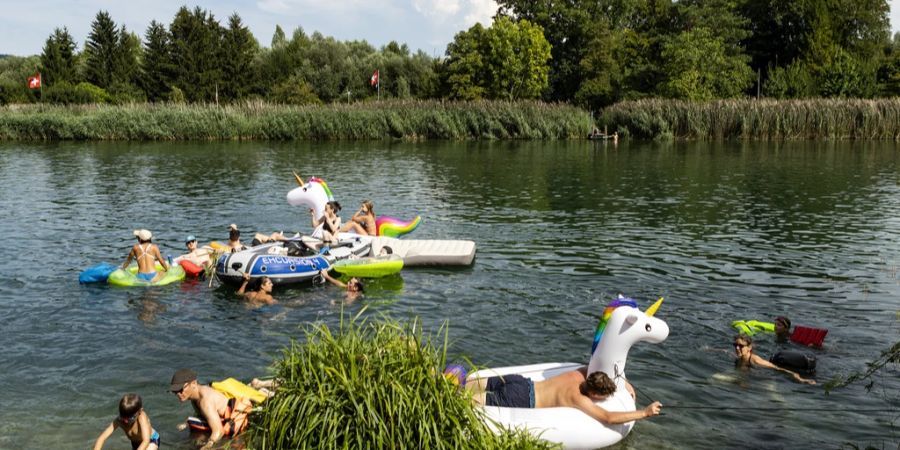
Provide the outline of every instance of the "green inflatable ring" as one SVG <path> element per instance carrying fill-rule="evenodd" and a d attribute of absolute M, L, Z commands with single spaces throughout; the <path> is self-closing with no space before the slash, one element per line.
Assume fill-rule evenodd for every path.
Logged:
<path fill-rule="evenodd" d="M 757 321 L 758 320 L 751 320 L 747 321 L 740 320 L 732 322 L 732 327 L 738 330 L 740 334 L 745 334 L 752 337 L 753 336 L 760 331 L 774 333 L 774 323 Z"/>
<path fill-rule="evenodd" d="M 138 268 L 135 264 L 124 270 L 120 268 L 111 273 L 108 278 L 108 283 L 112 285 L 128 287 L 139 286 L 160 286 L 170 284 L 177 281 L 181 281 L 185 279 L 186 274 L 183 268 L 179 265 L 170 266 L 169 270 L 165 272 L 162 278 L 153 283 L 139 279 L 136 275 Z M 157 263 L 156 268 L 158 273 L 163 270 L 162 266 Z"/>
<path fill-rule="evenodd" d="M 403 268 L 403 260 L 399 255 L 391 255 L 353 259 L 346 259 L 335 262 L 332 267 L 336 272 L 352 277 L 371 278 L 378 278 L 397 273 Z"/>

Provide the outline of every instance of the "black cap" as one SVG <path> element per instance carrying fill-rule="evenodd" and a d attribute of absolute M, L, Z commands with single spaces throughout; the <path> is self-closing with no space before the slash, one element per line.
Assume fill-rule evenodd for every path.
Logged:
<path fill-rule="evenodd" d="M 197 373 L 190 369 L 183 368 L 176 371 L 173 376 L 171 382 L 170 391 L 175 392 L 180 391 L 186 383 L 197 380 Z"/>

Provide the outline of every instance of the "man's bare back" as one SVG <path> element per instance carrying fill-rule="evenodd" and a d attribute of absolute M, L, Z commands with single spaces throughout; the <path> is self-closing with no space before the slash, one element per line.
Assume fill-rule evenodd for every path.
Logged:
<path fill-rule="evenodd" d="M 561 374 L 534 384 L 534 399 L 535 408 L 565 407 L 576 408 L 598 421 L 609 424 L 618 424 L 646 418 L 659 414 L 661 406 L 660 402 L 654 402 L 643 409 L 630 412 L 610 412 L 596 405 L 595 402 L 604 400 L 606 396 L 582 393 L 582 385 L 587 379 L 587 368 L 583 367 L 577 370 Z M 469 389 L 473 391 L 473 400 L 477 403 L 484 405 L 486 398 L 485 391 L 487 384 L 487 379 L 473 380 L 473 386 Z"/>

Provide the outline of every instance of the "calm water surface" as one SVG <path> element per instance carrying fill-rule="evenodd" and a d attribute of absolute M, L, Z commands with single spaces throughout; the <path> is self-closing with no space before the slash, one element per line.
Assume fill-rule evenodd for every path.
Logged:
<path fill-rule="evenodd" d="M 310 321 L 339 322 L 342 293 L 332 288 L 306 286 L 277 291 L 278 306 L 249 309 L 229 289 L 196 282 L 147 290 L 78 285 L 77 272 L 100 261 L 123 262 L 135 228 L 149 228 L 164 253 L 179 254 L 183 237 L 194 233 L 203 241 L 227 239 L 226 226 L 234 221 L 246 232 L 309 231 L 307 212 L 287 206 L 283 195 L 294 186 L 290 170 L 325 178 L 349 215 L 363 198 L 373 198 L 378 213 L 408 218 L 420 213 L 424 222 L 410 238 L 474 239 L 479 252 L 472 268 L 419 268 L 404 270 L 401 277 L 370 283 L 365 298 L 346 309 L 421 318 L 432 331 L 449 319 L 453 352 L 484 366 L 586 360 L 599 312 L 616 293 L 625 292 L 646 306 L 659 295 L 667 298 L 659 314 L 672 328 L 666 343 L 637 345 L 630 354 L 628 377 L 641 391 L 640 404 L 659 399 L 666 415 L 639 423 L 623 448 L 836 448 L 845 443 L 892 448 L 898 445 L 898 370 L 885 370 L 870 394 L 858 385 L 826 394 L 821 387 L 801 386 L 771 371 L 738 372 L 730 357 L 731 320 L 789 315 L 795 323 L 831 329 L 824 349 L 819 352 L 819 382 L 859 369 L 898 339 L 900 236 L 900 171 L 896 144 L 801 143 L 797 144 L 620 144 L 618 148 L 590 143 L 523 143 L 176 143 L 0 144 L 0 233 L 6 240 L 0 264 L 0 443 L 2 449 L 88 448 L 113 416 L 122 393 L 139 392 L 166 448 L 190 448 L 190 437 L 175 427 L 191 410 L 165 391 L 175 368 L 193 366 L 204 381 L 233 376 L 243 380 L 264 375 L 277 352 Z M 767 356 L 776 348 L 763 336 L 757 350 Z M 124 437 L 116 434 L 107 447 L 127 448 Z"/>

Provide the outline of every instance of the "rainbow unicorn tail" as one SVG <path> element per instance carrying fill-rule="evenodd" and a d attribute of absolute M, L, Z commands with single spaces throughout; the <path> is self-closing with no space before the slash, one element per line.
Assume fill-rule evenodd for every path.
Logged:
<path fill-rule="evenodd" d="M 417 228 L 421 221 L 421 216 L 416 216 L 412 221 L 404 221 L 400 219 L 388 216 L 381 216 L 376 219 L 376 223 L 377 235 L 396 238 L 411 232 Z"/>

